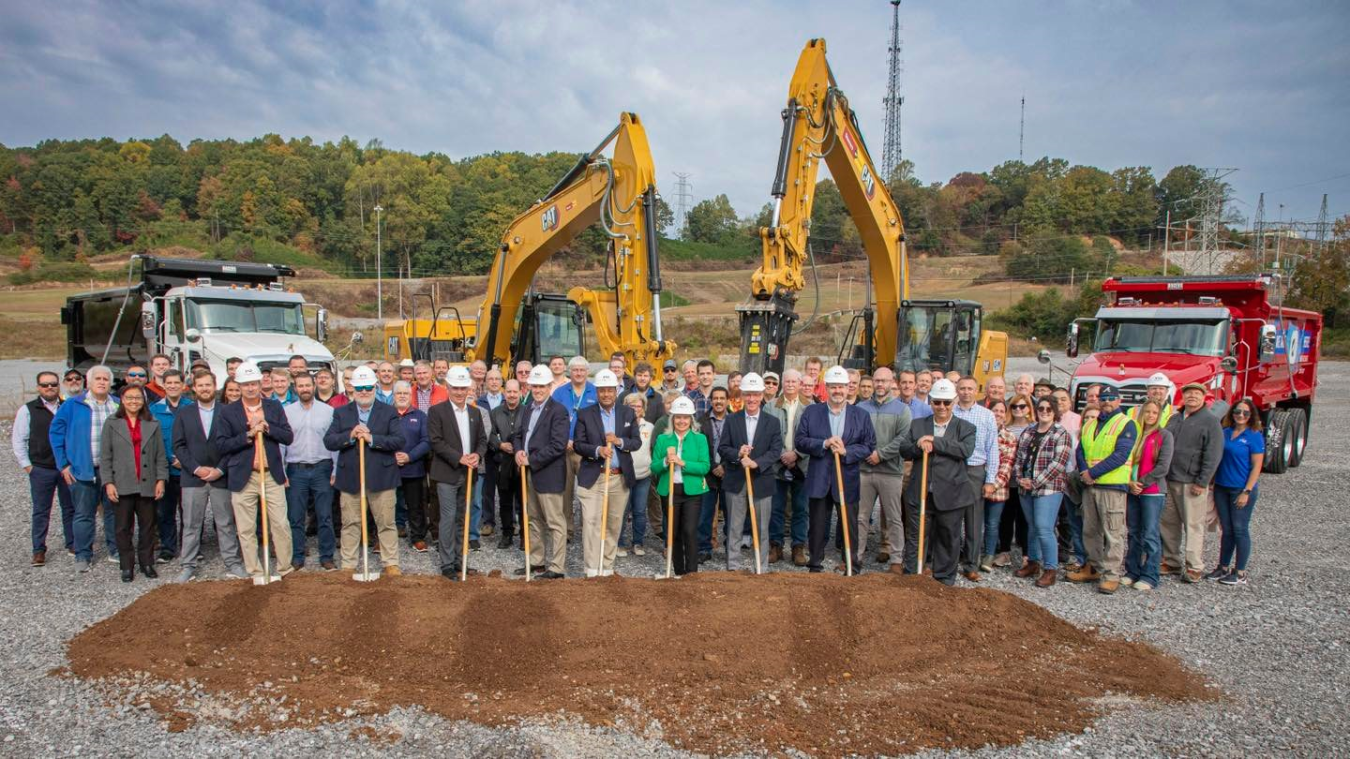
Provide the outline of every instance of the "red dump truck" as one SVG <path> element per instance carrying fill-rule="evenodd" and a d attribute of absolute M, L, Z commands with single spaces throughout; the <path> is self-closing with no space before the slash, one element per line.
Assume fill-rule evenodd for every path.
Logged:
<path fill-rule="evenodd" d="M 1068 332 L 1067 355 L 1077 357 L 1083 327 L 1093 327 L 1092 353 L 1077 366 L 1070 385 L 1076 407 L 1082 410 L 1089 385 L 1099 384 L 1119 387 L 1124 404 L 1132 407 L 1145 399 L 1147 379 L 1157 371 L 1169 376 L 1180 403 L 1180 387 L 1195 381 L 1205 385 L 1216 410 L 1223 411 L 1237 399 L 1250 398 L 1261 412 L 1267 439 L 1266 472 L 1279 473 L 1300 464 L 1307 443 L 1317 382 L 1322 322 L 1320 313 L 1278 306 L 1277 283 L 1266 275 L 1235 276 L 1112 278 L 1102 283 L 1106 301 L 1094 317 L 1075 320 Z"/>

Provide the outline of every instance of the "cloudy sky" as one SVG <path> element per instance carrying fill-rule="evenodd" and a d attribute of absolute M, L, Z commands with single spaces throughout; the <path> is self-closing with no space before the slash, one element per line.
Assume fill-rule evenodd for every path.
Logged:
<path fill-rule="evenodd" d="M 885 0 L 700 2 L 606 1 L 334 2 L 0 1 L 0 143 L 18 147 L 49 138 L 113 137 L 250 138 L 269 132 L 290 136 L 381 138 L 387 147 L 462 157 L 494 150 L 587 150 L 613 126 L 621 109 L 637 111 L 646 123 L 665 196 L 674 196 L 674 171 L 690 172 L 696 200 L 725 192 L 743 216 L 768 200 L 788 79 L 805 40 L 825 36 L 832 67 L 880 157 L 891 5 Z M 1350 2 L 945 2 L 904 0 L 904 153 L 925 181 L 944 181 L 961 170 L 985 170 L 1018 154 L 1018 100 L 1026 94 L 1026 160 L 1046 154 L 1105 169 L 1150 164 L 1159 178 L 1175 164 L 1239 168 L 1231 178 L 1242 214 L 1250 216 L 1264 191 L 1268 217 L 1314 219 L 1324 192 L 1335 216 L 1350 210 Z"/>

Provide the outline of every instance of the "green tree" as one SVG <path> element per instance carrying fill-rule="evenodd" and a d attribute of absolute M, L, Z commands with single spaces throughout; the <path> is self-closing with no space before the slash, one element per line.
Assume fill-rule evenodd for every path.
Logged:
<path fill-rule="evenodd" d="M 1290 305 L 1322 313 L 1329 327 L 1339 326 L 1342 317 L 1350 308 L 1350 216 L 1344 216 L 1335 222 L 1331 241 L 1321 250 L 1310 249 L 1307 256 L 1300 260 L 1293 272 Z"/>
<path fill-rule="evenodd" d="M 737 234 L 739 220 L 726 194 L 720 194 L 713 198 L 701 201 L 688 211 L 687 228 L 687 236 L 691 241 L 724 244 L 731 241 Z"/>

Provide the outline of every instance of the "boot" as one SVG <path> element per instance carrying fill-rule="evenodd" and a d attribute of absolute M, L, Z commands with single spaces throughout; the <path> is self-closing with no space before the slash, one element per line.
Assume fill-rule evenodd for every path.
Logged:
<path fill-rule="evenodd" d="M 1070 582 L 1079 583 L 1085 583 L 1097 581 L 1100 577 L 1099 573 L 1091 563 L 1085 565 L 1077 571 L 1067 574 L 1066 577 Z"/>
<path fill-rule="evenodd" d="M 1035 585 L 1042 588 L 1048 588 L 1054 585 L 1057 579 L 1057 574 L 1055 570 L 1047 569 L 1042 572 L 1040 577 L 1036 580 Z"/>
<path fill-rule="evenodd" d="M 1029 561 L 1014 573 L 1015 577 L 1023 578 L 1036 577 L 1040 575 L 1042 571 L 1040 562 L 1033 561 Z"/>
<path fill-rule="evenodd" d="M 771 543 L 768 559 L 770 563 L 777 563 L 782 561 L 783 555 L 782 546 L 777 543 Z"/>
<path fill-rule="evenodd" d="M 794 545 L 792 548 L 792 561 L 795 566 L 806 566 L 809 562 L 806 553 L 805 546 L 799 545 Z"/>

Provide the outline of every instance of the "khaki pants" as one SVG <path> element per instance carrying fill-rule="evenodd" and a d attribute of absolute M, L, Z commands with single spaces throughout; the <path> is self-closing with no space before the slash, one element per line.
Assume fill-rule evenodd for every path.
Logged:
<path fill-rule="evenodd" d="M 899 564 L 902 560 L 901 552 L 892 548 L 904 546 L 902 507 L 903 476 L 873 472 L 862 472 L 860 476 L 860 505 L 858 527 L 856 534 L 856 555 L 861 558 L 866 548 L 870 519 L 875 503 L 880 502 L 879 531 L 880 535 L 880 552 L 892 554 L 890 563 Z"/>
<path fill-rule="evenodd" d="M 621 473 L 612 473 L 609 477 L 608 511 L 605 526 L 603 566 L 600 555 L 602 513 L 604 509 L 605 476 L 603 471 L 591 488 L 577 487 L 576 492 L 582 508 L 582 537 L 584 570 L 587 577 L 612 575 L 618 540 L 621 532 L 625 508 L 629 495 L 629 490 Z"/>
<path fill-rule="evenodd" d="M 1127 496 L 1126 491 L 1105 489 L 1098 487 L 1086 487 L 1083 492 L 1082 504 L 1083 520 L 1083 538 L 1088 558 L 1105 580 L 1120 580 L 1128 537 L 1126 516 Z"/>
<path fill-rule="evenodd" d="M 530 554 L 529 561 L 532 566 L 546 566 L 547 571 L 565 574 L 567 523 L 563 505 L 564 493 L 540 493 L 530 488 L 526 503 L 529 519 Z"/>
<path fill-rule="evenodd" d="M 278 574 L 284 575 L 292 571 L 292 543 L 285 491 L 282 485 L 278 484 L 270 474 L 254 471 L 243 491 L 231 493 L 231 504 L 238 533 L 239 543 L 245 570 L 253 577 L 263 577 L 263 570 L 258 551 L 258 536 L 260 497 L 260 483 L 266 488 L 268 535 L 270 543 L 277 557 L 274 567 Z"/>
<path fill-rule="evenodd" d="M 395 517 L 396 489 L 367 493 L 367 507 L 375 522 L 382 563 L 384 567 L 399 567 L 398 538 Z M 340 500 L 342 519 L 341 542 L 341 560 L 343 569 L 356 569 L 361 559 L 361 532 L 360 495 L 342 492 Z"/>
<path fill-rule="evenodd" d="M 1162 558 L 1171 566 L 1193 571 L 1203 571 L 1205 530 L 1210 508 L 1210 495 L 1207 489 L 1199 495 L 1190 495 L 1190 484 L 1168 482 L 1164 507 L 1160 519 L 1160 533 L 1163 547 Z"/>
<path fill-rule="evenodd" d="M 563 495 L 563 507 L 568 541 L 572 539 L 575 528 L 574 513 L 575 485 L 577 474 L 581 460 L 580 454 L 569 450 L 565 455 L 566 465 L 566 476 Z"/>

